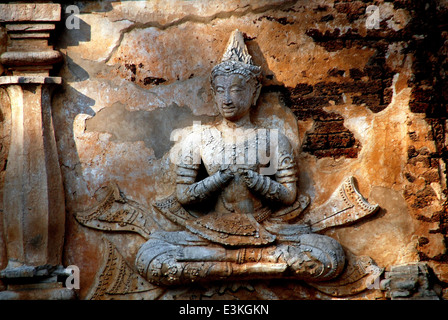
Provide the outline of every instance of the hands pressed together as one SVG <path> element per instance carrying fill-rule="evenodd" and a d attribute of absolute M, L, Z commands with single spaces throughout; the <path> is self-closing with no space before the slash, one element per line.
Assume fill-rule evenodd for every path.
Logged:
<path fill-rule="evenodd" d="M 238 175 L 242 177 L 244 181 L 249 188 L 253 188 L 259 178 L 263 176 L 253 170 L 251 166 L 247 165 L 237 165 L 239 166 L 231 165 L 223 165 L 219 171 L 219 174 L 224 182 L 228 182 Z"/>

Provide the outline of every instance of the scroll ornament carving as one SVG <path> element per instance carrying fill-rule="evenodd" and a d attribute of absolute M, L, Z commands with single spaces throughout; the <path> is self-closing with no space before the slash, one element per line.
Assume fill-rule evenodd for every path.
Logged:
<path fill-rule="evenodd" d="M 101 268 L 102 271 L 93 287 L 87 295 L 86 299 L 91 300 L 97 300 L 118 299 L 127 295 L 138 293 L 148 299 L 153 299 L 159 296 L 163 290 L 149 283 L 133 270 L 133 269 L 125 260 L 111 241 L 106 238 L 103 238 L 103 242 L 106 249 L 105 259 Z"/>
<path fill-rule="evenodd" d="M 297 164 L 289 140 L 281 133 L 259 127 L 250 121 L 250 109 L 255 107 L 260 90 L 260 68 L 254 65 L 245 45 L 242 33 L 237 30 L 232 34 L 222 61 L 212 69 L 211 82 L 217 106 L 223 120 L 216 124 L 202 126 L 193 131 L 181 141 L 176 160 L 176 191 L 167 198 L 153 202 L 150 210 L 126 198 L 115 184 L 111 185 L 105 199 L 91 210 L 76 214 L 77 221 L 83 225 L 97 230 L 134 232 L 146 240 L 137 253 L 134 267 L 125 264 L 109 242 L 109 254 L 99 277 L 100 281 L 89 298 L 100 298 L 118 291 L 124 293 L 137 291 L 129 290 L 129 284 L 144 283 L 143 288 L 164 288 L 173 285 L 189 285 L 194 282 L 230 282 L 276 279 L 302 280 L 323 293 L 333 296 L 353 295 L 366 290 L 369 285 L 366 276 L 382 274 L 382 270 L 369 257 L 356 257 L 334 239 L 322 234 L 327 229 L 348 224 L 373 214 L 379 209 L 378 205 L 370 205 L 357 189 L 353 177 L 347 178 L 323 206 L 307 211 L 310 199 L 297 190 Z M 252 146 L 253 155 L 268 154 L 266 147 L 274 146 L 269 163 L 256 156 L 251 159 L 248 146 Z M 157 219 L 165 219 L 178 226 L 180 231 L 165 231 Z M 205 167 L 209 177 L 196 182 L 200 165 Z M 262 175 L 262 170 L 270 170 L 274 164 L 275 171 Z M 124 267 L 116 272 L 118 264 Z M 251 160 L 241 162 L 241 158 Z M 196 210 L 199 203 L 201 210 Z M 124 286 L 124 278 L 128 279 Z"/>

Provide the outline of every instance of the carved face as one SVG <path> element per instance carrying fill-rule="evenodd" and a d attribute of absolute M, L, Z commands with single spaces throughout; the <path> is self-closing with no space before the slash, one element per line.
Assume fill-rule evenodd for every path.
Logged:
<path fill-rule="evenodd" d="M 238 74 L 230 74 L 228 75 L 224 75 L 216 76 L 214 82 L 215 100 L 220 113 L 226 119 L 230 121 L 236 121 L 247 115 L 250 111 L 250 107 L 256 102 L 256 89 L 254 85 L 244 77 Z"/>

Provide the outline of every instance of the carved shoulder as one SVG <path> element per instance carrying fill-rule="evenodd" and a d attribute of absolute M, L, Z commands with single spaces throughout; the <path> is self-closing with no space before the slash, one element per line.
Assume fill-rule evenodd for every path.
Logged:
<path fill-rule="evenodd" d="M 180 136 L 172 151 L 171 156 L 174 163 L 179 166 L 188 165 L 199 165 L 201 162 L 201 153 L 202 133 L 203 129 L 193 129 L 190 131 L 186 132 Z"/>
<path fill-rule="evenodd" d="M 283 183 L 295 183 L 297 180 L 297 164 L 294 155 L 294 151 L 291 144 L 286 136 L 279 132 L 278 137 L 278 167 L 276 173 L 276 178 L 278 182 Z"/>
<path fill-rule="evenodd" d="M 288 153 L 293 154 L 294 152 L 291 144 L 289 140 L 283 133 L 279 132 L 278 133 L 278 149 L 280 154 L 283 153 Z"/>

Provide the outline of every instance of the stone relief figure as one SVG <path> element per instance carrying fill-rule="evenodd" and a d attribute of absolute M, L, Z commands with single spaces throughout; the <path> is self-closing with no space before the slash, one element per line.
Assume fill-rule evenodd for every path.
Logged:
<path fill-rule="evenodd" d="M 332 238 L 322 235 L 312 234 L 308 226 L 283 224 L 270 221 L 273 207 L 293 205 L 297 197 L 297 185 L 296 165 L 292 148 L 287 138 L 282 133 L 259 129 L 250 119 L 250 109 L 255 106 L 260 92 L 260 68 L 252 64 L 252 60 L 247 51 L 242 34 L 237 31 L 232 34 L 229 45 L 221 63 L 214 67 L 211 74 L 211 81 L 216 103 L 223 120 L 216 125 L 201 126 L 182 141 L 177 164 L 176 195 L 177 205 L 185 206 L 187 213 L 189 205 L 215 200 L 203 216 L 185 218 L 182 222 L 168 210 L 160 208 L 166 216 L 181 223 L 188 230 L 177 232 L 161 232 L 153 234 L 145 245 L 139 251 L 136 260 L 137 269 L 151 282 L 165 285 L 187 283 L 203 280 L 224 279 L 243 279 L 290 276 L 299 279 L 316 280 L 328 280 L 340 274 L 345 264 L 344 252 L 339 244 Z M 196 179 L 202 162 L 208 176 L 200 181 Z M 270 153 L 269 167 L 264 166 L 259 160 Z M 274 171 L 272 176 L 260 174 L 262 168 Z"/>
<path fill-rule="evenodd" d="M 306 214 L 302 214 L 309 204 L 309 198 L 297 190 L 298 169 L 293 149 L 288 138 L 277 129 L 261 127 L 250 120 L 250 110 L 256 107 L 261 87 L 261 68 L 254 64 L 245 45 L 242 33 L 236 30 L 231 36 L 221 62 L 212 69 L 210 80 L 217 108 L 222 117 L 221 121 L 211 125 L 194 125 L 189 133 L 178 142 L 171 153 L 176 169 L 175 191 L 171 196 L 153 203 L 153 210 L 149 210 L 132 201 L 126 199 L 116 186 L 111 186 L 109 195 L 96 208 L 75 215 L 80 224 L 100 230 L 137 232 L 147 240 L 138 251 L 135 260 L 135 267 L 140 275 L 150 283 L 157 286 L 186 285 L 196 282 L 253 280 L 281 278 L 303 280 L 330 294 L 355 293 L 367 288 L 358 281 L 367 274 L 366 270 L 380 271 L 368 257 L 357 259 L 334 239 L 319 233 L 329 228 L 350 223 L 377 211 L 378 206 L 369 204 L 357 190 L 352 177 L 343 182 L 326 203 Z M 177 226 L 176 230 L 165 231 L 156 220 L 161 218 L 169 220 Z M 344 291 L 337 287 L 351 287 Z"/>

